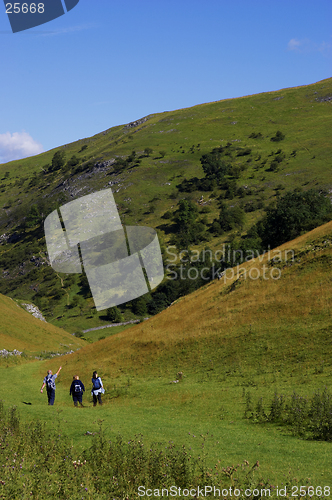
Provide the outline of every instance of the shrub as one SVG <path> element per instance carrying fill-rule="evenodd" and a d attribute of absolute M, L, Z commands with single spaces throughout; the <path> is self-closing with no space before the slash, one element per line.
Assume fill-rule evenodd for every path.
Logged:
<path fill-rule="evenodd" d="M 295 392 L 287 399 L 284 395 L 275 393 L 269 405 L 269 411 L 265 410 L 262 397 L 258 399 L 255 412 L 252 411 L 251 398 L 248 403 L 248 395 L 246 400 L 245 419 L 250 412 L 249 418 L 254 418 L 259 422 L 281 423 L 292 427 L 294 434 L 307 437 L 316 440 L 332 441 L 332 396 L 325 387 L 323 391 L 317 391 L 309 398 L 300 395 Z"/>
<path fill-rule="evenodd" d="M 235 228 L 242 227 L 244 223 L 245 218 L 245 214 L 242 208 L 238 205 L 233 207 L 228 208 L 224 203 L 221 203 L 221 208 L 218 222 L 223 232 L 224 231 L 229 231 Z"/>
<path fill-rule="evenodd" d="M 269 170 L 271 171 L 275 171 L 277 170 L 279 165 L 277 161 L 273 160 L 270 164 Z"/>
<path fill-rule="evenodd" d="M 147 313 L 147 303 L 143 296 L 133 300 L 132 303 L 132 311 L 135 315 L 140 316 L 145 316 Z"/>
<path fill-rule="evenodd" d="M 119 323 L 123 321 L 123 317 L 119 309 L 115 306 L 114 307 L 108 308 L 106 312 L 106 316 L 107 320 L 108 320 L 115 323 Z"/>
<path fill-rule="evenodd" d="M 84 301 L 83 297 L 78 295 L 74 295 L 73 299 L 72 299 L 70 307 L 72 308 L 79 307 L 80 309 L 84 307 Z"/>
<path fill-rule="evenodd" d="M 146 147 L 144 150 L 144 154 L 149 157 L 153 152 L 153 149 L 149 147 Z"/>
<path fill-rule="evenodd" d="M 245 148 L 243 149 L 242 149 L 238 152 L 236 156 L 241 157 L 239 156 L 244 156 L 252 154 L 251 153 L 251 149 L 249 148 Z"/>
<path fill-rule="evenodd" d="M 79 330 L 74 333 L 75 337 L 82 338 L 84 337 L 83 331 Z"/>
<path fill-rule="evenodd" d="M 244 205 L 244 210 L 246 213 L 253 212 L 260 209 L 264 208 L 264 202 L 261 200 L 254 200 L 249 202 Z"/>
<path fill-rule="evenodd" d="M 274 142 L 278 142 L 284 139 L 285 137 L 285 135 L 279 130 L 278 130 L 275 135 L 276 136 L 271 137 L 271 139 L 270 140 Z"/>
<path fill-rule="evenodd" d="M 74 154 L 69 161 L 68 159 L 67 166 L 70 167 L 68 168 L 73 167 L 79 164 L 81 159 L 77 158 Z"/>
<path fill-rule="evenodd" d="M 252 132 L 249 136 L 249 138 L 261 138 L 263 137 L 261 133 L 262 132 L 254 133 L 256 132 Z"/>
<path fill-rule="evenodd" d="M 6 411 L 0 405 L 1 460 L 2 472 L 0 486 L 1 497 L 8 499 L 24 498 L 45 499 L 94 499 L 103 500 L 129 498 L 137 498 L 138 487 L 144 485 L 145 489 L 162 489 L 170 491 L 170 487 L 174 485 L 184 491 L 178 498 L 186 498 L 185 490 L 202 488 L 202 484 L 209 484 L 221 490 L 236 485 L 239 490 L 268 488 L 272 490 L 272 486 L 260 476 L 255 477 L 259 464 L 252 465 L 246 460 L 240 465 L 223 467 L 219 460 L 213 469 L 207 467 L 204 458 L 204 444 L 207 436 L 201 436 L 203 456 L 197 457 L 184 445 L 179 446 L 170 441 L 165 445 L 161 443 L 153 443 L 146 445 L 142 435 L 136 435 L 133 439 L 125 440 L 119 435 L 110 441 L 106 439 L 100 420 L 99 429 L 91 438 L 91 445 L 80 453 L 72 447 L 67 437 L 60 430 L 58 421 L 52 426 L 34 420 L 28 424 L 23 425 L 15 407 Z M 248 500 L 258 499 L 258 495 L 247 496 Z"/>
<path fill-rule="evenodd" d="M 38 206 L 35 204 L 34 203 L 31 207 L 26 219 L 25 223 L 26 227 L 30 227 L 28 228 L 34 227 L 40 223 L 41 221 L 41 216 L 39 212 Z"/>
<path fill-rule="evenodd" d="M 167 220 L 172 218 L 173 216 L 173 212 L 169 211 L 167 211 L 163 214 L 162 218 Z"/>

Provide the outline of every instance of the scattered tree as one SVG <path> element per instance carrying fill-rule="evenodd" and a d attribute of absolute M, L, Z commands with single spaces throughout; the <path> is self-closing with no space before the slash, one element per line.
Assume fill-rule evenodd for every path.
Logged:
<path fill-rule="evenodd" d="M 114 323 L 119 323 L 123 321 L 123 317 L 119 309 L 115 306 L 114 307 L 108 308 L 106 312 L 106 314 L 107 320 L 108 320 Z"/>
<path fill-rule="evenodd" d="M 140 297 L 138 298 L 133 300 L 132 303 L 132 312 L 136 315 L 143 317 L 146 315 L 147 315 L 147 303 L 144 297 Z"/>
<path fill-rule="evenodd" d="M 146 147 L 144 150 L 145 155 L 149 157 L 153 152 L 153 149 L 149 147 Z"/>
<path fill-rule="evenodd" d="M 61 169 L 65 164 L 65 152 L 63 151 L 57 151 L 54 155 L 52 159 L 52 161 L 51 170 L 54 171 Z"/>

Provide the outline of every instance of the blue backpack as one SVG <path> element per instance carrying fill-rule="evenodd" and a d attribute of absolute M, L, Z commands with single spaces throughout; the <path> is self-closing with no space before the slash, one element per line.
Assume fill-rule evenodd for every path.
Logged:
<path fill-rule="evenodd" d="M 99 376 L 97 379 L 92 379 L 93 386 L 93 390 L 97 390 L 101 388 L 101 384 Z"/>

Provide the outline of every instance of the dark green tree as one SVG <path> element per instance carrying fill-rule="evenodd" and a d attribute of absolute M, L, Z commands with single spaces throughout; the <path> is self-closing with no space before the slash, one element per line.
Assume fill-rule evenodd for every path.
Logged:
<path fill-rule="evenodd" d="M 225 161 L 222 157 L 223 148 L 216 148 L 211 152 L 203 155 L 200 159 L 201 164 L 204 172 L 207 179 L 215 179 L 219 182 L 222 181 L 229 168 Z"/>
<path fill-rule="evenodd" d="M 126 160 L 128 164 L 132 162 L 136 159 L 136 153 L 134 149 L 131 154 L 128 156 Z"/>
<path fill-rule="evenodd" d="M 198 210 L 195 204 L 191 200 L 183 199 L 178 202 L 178 209 L 175 213 L 175 221 L 178 227 L 178 232 L 184 232 L 189 230 L 194 224 L 197 218 L 198 214 Z"/>
<path fill-rule="evenodd" d="M 115 306 L 114 307 L 108 308 L 106 312 L 106 314 L 107 320 L 108 320 L 115 323 L 119 323 L 123 321 L 123 317 L 119 309 Z"/>
<path fill-rule="evenodd" d="M 158 293 L 153 294 L 152 299 L 149 303 L 148 305 L 148 309 L 149 313 L 153 315 L 158 313 L 165 309 L 168 305 L 167 298 L 165 294 L 163 293 L 158 292 Z"/>
<path fill-rule="evenodd" d="M 82 296 L 76 295 L 75 295 L 72 300 L 70 306 L 72 308 L 78 307 L 82 315 L 85 304 L 85 301 Z"/>
<path fill-rule="evenodd" d="M 149 147 L 146 147 L 144 150 L 144 152 L 146 156 L 150 156 L 153 152 L 153 149 Z"/>
<path fill-rule="evenodd" d="M 67 165 L 69 167 L 73 167 L 79 164 L 80 163 L 80 159 L 74 155 L 69 159 L 71 160 L 68 160 Z"/>
<path fill-rule="evenodd" d="M 228 208 L 226 204 L 222 203 L 220 205 L 220 211 L 219 218 L 218 222 L 223 232 L 226 232 L 231 230 L 237 228 L 239 229 L 243 227 L 245 219 L 245 213 L 241 207 L 237 206 L 232 207 Z M 218 229 L 217 225 L 215 229 Z"/>
<path fill-rule="evenodd" d="M 63 151 L 57 151 L 54 155 L 52 159 L 52 163 L 51 170 L 54 171 L 61 169 L 65 164 L 65 152 Z"/>
<path fill-rule="evenodd" d="M 26 219 L 25 223 L 26 227 L 34 227 L 40 223 L 41 222 L 41 218 L 39 210 L 37 204 L 33 204 L 31 207 Z"/>
<path fill-rule="evenodd" d="M 197 220 L 199 215 L 198 208 L 191 200 L 183 199 L 178 204 L 178 209 L 175 213 L 173 219 L 176 224 L 176 231 L 177 235 L 175 242 L 178 247 L 187 248 L 192 243 L 196 244 L 205 239 L 206 239 L 206 229 L 204 223 L 201 221 Z"/>
<path fill-rule="evenodd" d="M 265 217 L 257 225 L 257 231 L 262 240 L 263 246 L 266 247 L 269 245 L 273 248 L 297 237 L 302 233 L 310 230 L 332 219 L 332 206 L 329 197 L 324 193 L 312 189 L 303 193 L 295 191 L 287 193 L 284 197 L 279 197 L 275 208 L 272 207 L 268 209 Z"/>
<path fill-rule="evenodd" d="M 133 300 L 132 303 L 132 311 L 134 314 L 142 317 L 146 315 L 147 313 L 147 303 L 144 297 L 140 297 L 138 298 Z"/>

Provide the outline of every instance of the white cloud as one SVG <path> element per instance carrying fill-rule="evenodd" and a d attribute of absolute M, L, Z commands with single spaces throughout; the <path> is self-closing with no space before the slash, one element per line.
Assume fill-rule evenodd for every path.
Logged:
<path fill-rule="evenodd" d="M 332 47 L 331 43 L 324 41 L 318 44 L 306 38 L 302 39 L 292 38 L 288 43 L 288 50 L 306 54 L 315 52 L 319 52 L 325 55 L 328 55 Z"/>
<path fill-rule="evenodd" d="M 321 53 L 326 54 L 327 54 L 331 53 L 332 45 L 331 43 L 323 41 L 318 47 L 318 49 Z"/>
<path fill-rule="evenodd" d="M 303 39 L 302 41 L 294 38 L 288 42 L 288 50 L 293 50 L 298 51 L 303 43 Z"/>
<path fill-rule="evenodd" d="M 20 159 L 38 154 L 43 152 L 43 148 L 41 144 L 35 141 L 27 132 L 23 131 L 21 132 L 15 132 L 12 134 L 9 132 L 0 135 L 0 163 L 5 163 L 13 160 Z"/>
<path fill-rule="evenodd" d="M 86 24 L 84 25 L 71 26 L 69 27 L 63 28 L 59 28 L 55 30 L 51 31 L 35 31 L 34 34 L 41 36 L 48 36 L 63 35 L 63 34 L 79 32 L 84 30 L 88 30 L 96 27 L 98 25 L 92 24 Z"/>

